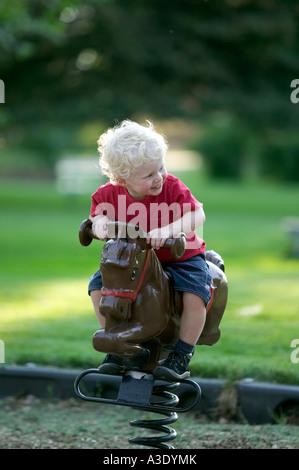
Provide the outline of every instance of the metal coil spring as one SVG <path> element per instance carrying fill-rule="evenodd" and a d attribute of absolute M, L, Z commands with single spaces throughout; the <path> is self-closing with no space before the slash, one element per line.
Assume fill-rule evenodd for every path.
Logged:
<path fill-rule="evenodd" d="M 143 419 L 130 421 L 130 426 L 140 428 L 149 429 L 164 433 L 163 435 L 144 437 L 137 437 L 129 438 L 129 443 L 133 443 L 141 445 L 155 448 L 174 449 L 174 447 L 167 443 L 175 438 L 177 435 L 176 431 L 167 425 L 172 424 L 179 418 L 176 412 L 172 411 L 160 410 L 156 409 L 152 412 L 166 416 L 165 418 L 157 419 Z M 167 383 L 169 384 L 156 385 L 154 386 L 152 395 L 159 398 L 158 405 L 167 406 L 174 406 L 178 404 L 179 400 L 177 396 L 169 391 L 175 389 L 179 386 L 179 383 Z M 144 409 L 148 411 L 148 407 Z"/>

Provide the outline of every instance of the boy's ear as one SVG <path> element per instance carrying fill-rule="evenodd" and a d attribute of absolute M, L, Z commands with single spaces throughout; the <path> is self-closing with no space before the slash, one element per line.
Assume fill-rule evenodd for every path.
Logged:
<path fill-rule="evenodd" d="M 115 180 L 117 184 L 117 185 L 124 186 L 125 188 L 126 184 L 126 180 L 122 179 L 123 178 L 119 178 Z"/>

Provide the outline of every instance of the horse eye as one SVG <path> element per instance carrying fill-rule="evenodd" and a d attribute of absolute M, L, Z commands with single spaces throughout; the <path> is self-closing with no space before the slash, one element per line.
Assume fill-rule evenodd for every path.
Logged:
<path fill-rule="evenodd" d="M 134 280 L 135 280 L 136 276 L 136 269 L 134 269 L 132 270 L 131 279 Z"/>

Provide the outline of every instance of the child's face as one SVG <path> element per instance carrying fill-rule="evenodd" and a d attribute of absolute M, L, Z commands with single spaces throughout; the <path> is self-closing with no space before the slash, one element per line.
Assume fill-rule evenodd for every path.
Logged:
<path fill-rule="evenodd" d="M 142 199 L 150 195 L 155 196 L 159 195 L 162 191 L 163 185 L 166 179 L 167 173 L 163 160 L 156 160 L 158 161 L 143 164 L 139 167 L 135 171 L 132 176 L 125 181 L 124 185 L 131 196 L 136 199 Z"/>

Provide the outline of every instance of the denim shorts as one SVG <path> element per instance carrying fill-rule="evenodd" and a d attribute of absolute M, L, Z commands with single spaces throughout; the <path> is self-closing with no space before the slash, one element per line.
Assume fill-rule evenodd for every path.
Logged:
<path fill-rule="evenodd" d="M 170 278 L 175 291 L 184 292 L 189 292 L 199 296 L 203 299 L 206 305 L 210 302 L 211 296 L 211 285 L 212 279 L 203 253 L 192 257 L 182 262 L 169 262 L 161 263 L 163 269 Z M 92 290 L 100 290 L 102 287 L 102 280 L 100 270 L 98 270 L 90 279 L 88 290 L 88 294 Z"/>

